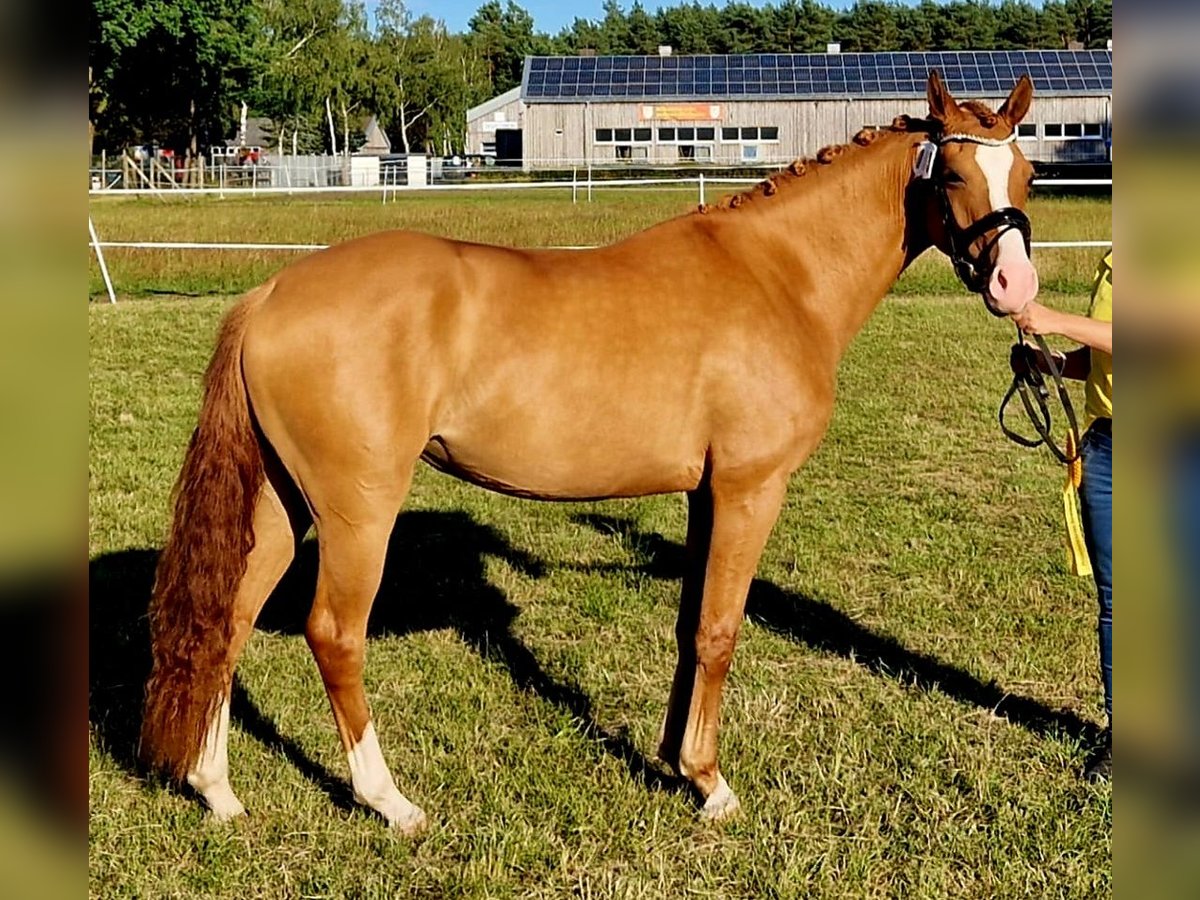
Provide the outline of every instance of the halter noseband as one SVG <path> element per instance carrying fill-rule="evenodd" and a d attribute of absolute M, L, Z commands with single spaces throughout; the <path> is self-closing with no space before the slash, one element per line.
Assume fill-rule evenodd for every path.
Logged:
<path fill-rule="evenodd" d="M 960 227 L 954 217 L 944 179 L 933 177 L 933 158 L 937 147 L 950 143 L 970 143 L 991 147 L 1005 146 L 1014 142 L 1017 136 L 1015 131 L 1007 137 L 999 139 L 963 133 L 951 133 L 938 136 L 929 146 L 923 168 L 917 172 L 919 177 L 932 181 L 941 203 L 943 223 L 950 242 L 950 257 L 957 275 L 968 290 L 983 297 L 985 306 L 992 315 L 1003 318 L 1005 314 L 994 309 L 987 299 L 986 290 L 992 271 L 990 257 L 992 250 L 1004 234 L 1014 229 L 1022 235 L 1027 255 L 1031 249 L 1031 224 L 1026 214 L 1020 209 L 1010 206 L 991 211 L 965 228 Z M 990 231 L 996 232 L 983 245 L 977 255 L 971 252 L 972 244 Z M 922 154 L 918 153 L 918 162 L 920 166 Z"/>

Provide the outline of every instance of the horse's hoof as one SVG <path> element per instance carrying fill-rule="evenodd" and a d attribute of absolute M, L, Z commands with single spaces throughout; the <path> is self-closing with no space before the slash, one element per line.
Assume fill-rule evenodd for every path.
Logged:
<path fill-rule="evenodd" d="M 424 811 L 415 805 L 410 804 L 406 812 L 393 818 L 388 818 L 388 826 L 405 837 L 415 837 L 425 832 L 428 827 L 428 820 Z"/>
<path fill-rule="evenodd" d="M 219 803 L 211 804 L 209 816 L 212 822 L 222 823 L 236 821 L 248 817 L 246 810 L 241 802 L 232 796 Z"/>
<path fill-rule="evenodd" d="M 246 815 L 245 807 L 234 793 L 227 780 L 208 786 L 205 790 L 201 790 L 200 794 L 209 811 L 209 819 L 214 822 L 227 822 L 239 819 Z"/>
<path fill-rule="evenodd" d="M 717 787 L 707 798 L 701 810 L 700 816 L 703 821 L 710 822 L 719 822 L 731 818 L 740 808 L 739 800 L 729 787 L 724 778 L 721 776 Z"/>

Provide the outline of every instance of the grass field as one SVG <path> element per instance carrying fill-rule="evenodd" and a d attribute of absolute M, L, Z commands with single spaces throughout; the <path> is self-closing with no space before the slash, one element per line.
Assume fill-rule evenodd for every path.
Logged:
<path fill-rule="evenodd" d="M 252 815 L 234 826 L 212 826 L 194 800 L 140 778 L 133 761 L 141 687 L 149 660 L 143 616 L 157 550 L 167 525 L 168 494 L 197 411 L 200 379 L 228 293 L 264 277 L 280 259 L 128 253 L 112 261 L 121 291 L 211 294 L 91 307 L 89 541 L 91 596 L 90 893 L 104 897 L 1089 897 L 1111 892 L 1111 792 L 1076 778 L 1101 719 L 1092 590 L 1064 572 L 1058 466 L 1003 441 L 994 424 L 1011 332 L 962 294 L 911 293 L 884 301 L 841 368 L 838 409 L 825 444 L 796 478 L 755 580 L 723 710 L 722 766 L 745 806 L 740 818 L 717 828 L 699 823 L 692 799 L 650 759 L 669 686 L 685 505 L 679 496 L 590 504 L 539 504 L 486 493 L 422 468 L 398 525 L 372 623 L 366 680 L 385 754 L 403 791 L 431 814 L 429 835 L 407 842 L 349 803 L 347 772 L 323 690 L 301 634 L 316 568 L 312 542 L 270 603 L 239 667 L 230 750 L 233 782 Z M 333 239 L 395 223 L 515 243 L 589 243 L 623 233 L 680 204 L 678 195 L 617 196 L 580 211 L 546 197 L 454 199 L 471 214 L 457 217 L 426 203 L 96 204 L 91 210 L 105 238 Z M 1049 200 L 1034 224 L 1063 217 L 1061 237 L 1108 235 L 1110 204 Z M 1088 278 L 1082 263 L 1062 266 L 1064 285 Z M 1079 293 L 1048 301 L 1079 310 Z"/>

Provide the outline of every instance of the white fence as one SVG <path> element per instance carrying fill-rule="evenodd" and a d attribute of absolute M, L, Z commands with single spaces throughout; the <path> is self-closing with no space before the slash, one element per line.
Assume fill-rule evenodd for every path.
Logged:
<path fill-rule="evenodd" d="M 582 182 L 577 170 L 570 181 L 527 181 L 429 184 L 421 187 L 385 183 L 380 186 L 259 187 L 255 194 L 370 193 L 381 195 L 382 202 L 396 201 L 401 194 L 425 192 L 497 190 L 501 191 L 554 189 L 571 191 L 572 202 L 577 204 L 582 194 L 590 203 L 597 188 L 645 188 L 696 191 L 701 204 L 706 203 L 706 187 L 713 185 L 744 185 L 758 183 L 762 178 L 707 177 L 702 170 L 696 177 L 592 180 L 588 171 Z M 125 241 L 101 241 L 89 216 L 89 247 L 96 253 L 110 302 L 115 303 L 115 294 L 103 255 L 104 249 L 145 250 L 260 251 L 309 252 L 326 249 L 329 244 L 299 244 L 255 242 Z M 1034 241 L 1032 247 L 1042 249 L 1111 247 L 1111 239 L 1087 239 L 1067 241 Z M 1037 179 L 1032 184 L 1067 187 L 1112 187 L 1112 179 Z M 177 188 L 165 194 L 161 191 L 154 192 L 159 198 L 195 195 L 210 195 L 221 193 L 211 188 Z M 92 189 L 89 196 L 143 195 L 151 192 L 139 189 Z M 594 249 L 589 246 L 561 246 L 544 249 L 573 250 Z"/>

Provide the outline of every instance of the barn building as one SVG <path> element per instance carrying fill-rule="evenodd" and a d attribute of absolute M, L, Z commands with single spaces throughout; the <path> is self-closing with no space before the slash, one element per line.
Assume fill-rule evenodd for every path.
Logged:
<path fill-rule="evenodd" d="M 522 99 L 522 87 L 518 86 L 468 110 L 466 115 L 467 123 L 466 154 L 472 157 L 496 158 L 511 161 L 521 161 L 521 136 L 523 132 L 525 105 Z"/>
<path fill-rule="evenodd" d="M 473 109 L 468 115 L 469 145 L 477 152 L 528 169 L 573 166 L 712 164 L 721 166 L 781 163 L 815 154 L 824 145 L 846 142 L 862 126 L 888 125 L 898 113 L 922 114 L 928 72 L 938 68 L 957 99 L 978 98 L 998 107 L 1021 74 L 1030 73 L 1035 85 L 1034 107 L 1018 133 L 1022 148 L 1029 159 L 1044 164 L 1107 163 L 1111 157 L 1112 51 L 1108 50 L 839 53 L 833 44 L 828 54 L 672 55 L 667 47 L 657 56 L 527 57 L 521 86 Z"/>

